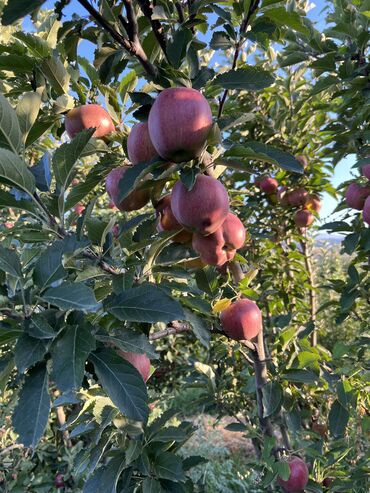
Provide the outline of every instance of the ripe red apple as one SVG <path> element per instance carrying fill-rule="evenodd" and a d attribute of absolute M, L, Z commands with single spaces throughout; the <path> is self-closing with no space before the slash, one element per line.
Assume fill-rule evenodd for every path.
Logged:
<path fill-rule="evenodd" d="M 278 484 L 288 493 L 295 493 L 302 492 L 307 484 L 308 480 L 309 473 L 308 468 L 306 464 L 303 460 L 298 457 L 292 457 L 288 462 L 290 470 L 290 475 L 288 480 L 284 480 L 278 477 Z"/>
<path fill-rule="evenodd" d="M 159 220 L 157 226 L 157 231 L 160 232 L 165 231 L 169 231 L 182 230 L 177 235 L 172 238 L 172 241 L 179 243 L 187 243 L 191 241 L 192 235 L 189 231 L 184 230 L 180 223 L 176 219 L 171 208 L 171 194 L 169 194 L 161 198 L 156 207 L 156 213 Z"/>
<path fill-rule="evenodd" d="M 149 201 L 150 195 L 149 190 L 135 190 L 133 191 L 119 203 L 118 201 L 119 193 L 119 183 L 128 168 L 119 167 L 114 169 L 107 175 L 106 180 L 106 190 L 109 196 L 117 208 L 122 211 L 131 211 L 141 209 Z"/>
<path fill-rule="evenodd" d="M 237 249 L 241 248 L 244 244 L 246 236 L 245 228 L 240 220 L 236 215 L 229 213 L 221 226 L 213 233 L 207 236 L 203 236 L 198 233 L 194 233 L 192 243 L 193 249 L 200 254 L 200 258 L 205 264 L 217 266 L 221 266 L 234 258 Z"/>
<path fill-rule="evenodd" d="M 150 360 L 145 354 L 141 354 L 130 352 L 126 352 L 119 350 L 116 352 L 123 358 L 134 366 L 138 371 L 141 375 L 145 383 L 147 381 L 150 375 Z"/>
<path fill-rule="evenodd" d="M 260 310 L 254 301 L 245 298 L 234 302 L 220 314 L 220 320 L 224 331 L 231 339 L 238 340 L 252 339 L 258 335 L 262 327 L 262 315 Z"/>
<path fill-rule="evenodd" d="M 369 181 L 370 179 L 370 163 L 368 164 L 367 164 L 363 166 L 362 167 L 362 172 L 363 176 L 365 176 Z"/>
<path fill-rule="evenodd" d="M 63 474 L 59 473 L 55 476 L 54 483 L 56 488 L 63 488 L 65 486 Z"/>
<path fill-rule="evenodd" d="M 322 485 L 327 488 L 330 487 L 333 482 L 334 482 L 335 478 L 331 477 L 327 477 L 322 481 Z"/>
<path fill-rule="evenodd" d="M 155 158 L 158 154 L 153 145 L 150 139 L 149 131 L 147 122 L 142 122 L 134 125 L 132 128 L 127 141 L 128 156 L 130 161 L 133 165 L 143 162 L 148 162 Z"/>
<path fill-rule="evenodd" d="M 187 229 L 205 235 L 213 233 L 219 228 L 226 218 L 229 211 L 229 200 L 226 188 L 217 180 L 209 176 L 203 175 L 198 175 L 193 187 L 190 192 L 180 180 L 173 187 L 171 198 L 171 205 L 172 211 L 177 221 Z"/>
<path fill-rule="evenodd" d="M 303 168 L 305 168 L 309 165 L 307 157 L 303 155 L 298 155 L 294 157 L 302 164 Z"/>
<path fill-rule="evenodd" d="M 206 145 L 207 138 L 212 126 L 212 115 L 210 107 L 205 97 L 198 91 L 194 89 L 183 87 L 178 88 L 167 88 L 160 93 L 150 110 L 148 122 L 150 138 L 157 152 L 162 158 L 174 162 L 179 162 L 188 161 L 200 156 Z"/>
<path fill-rule="evenodd" d="M 321 200 L 319 196 L 315 194 L 309 194 L 305 203 L 304 207 L 309 210 L 317 212 L 317 213 L 321 211 L 322 204 Z"/>
<path fill-rule="evenodd" d="M 263 177 L 260 182 L 259 185 L 260 190 L 268 195 L 276 192 L 278 188 L 278 184 L 277 180 L 271 177 Z"/>
<path fill-rule="evenodd" d="M 369 225 L 370 225 L 370 195 L 366 200 L 364 204 L 363 211 L 363 221 Z"/>
<path fill-rule="evenodd" d="M 356 183 L 351 183 L 348 187 L 345 195 L 345 199 L 348 206 L 354 209 L 358 210 L 362 210 L 366 199 L 370 194 L 370 186 L 362 186 Z"/>
<path fill-rule="evenodd" d="M 286 206 L 290 205 L 289 197 L 289 193 L 286 186 L 283 186 L 279 188 L 277 192 L 277 197 L 278 201 L 281 205 Z"/>
<path fill-rule="evenodd" d="M 289 193 L 289 204 L 293 206 L 299 206 L 304 205 L 307 199 L 309 194 L 308 193 L 305 189 L 301 187 L 294 190 Z"/>
<path fill-rule="evenodd" d="M 81 215 L 85 209 L 85 206 L 83 204 L 79 203 L 75 205 L 74 210 L 77 215 Z"/>
<path fill-rule="evenodd" d="M 294 217 L 294 221 L 297 227 L 305 228 L 309 226 L 313 223 L 314 219 L 314 215 L 308 210 L 303 209 L 305 210 L 301 210 L 297 211 Z"/>
<path fill-rule="evenodd" d="M 78 133 L 85 129 L 95 127 L 96 131 L 94 132 L 93 137 L 98 138 L 105 136 L 114 131 L 115 131 L 115 127 L 111 118 L 107 111 L 99 105 L 95 104 L 88 104 L 86 105 L 80 106 L 69 111 L 65 119 L 65 128 L 67 133 L 70 138 L 74 138 Z"/>

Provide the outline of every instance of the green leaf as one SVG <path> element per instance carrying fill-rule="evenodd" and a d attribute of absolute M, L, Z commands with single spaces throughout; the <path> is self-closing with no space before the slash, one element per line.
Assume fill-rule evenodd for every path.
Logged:
<path fill-rule="evenodd" d="M 85 178 L 85 181 L 74 186 L 73 187 L 67 196 L 65 209 L 66 211 L 70 209 L 75 205 L 86 197 L 104 178 L 109 172 L 109 168 L 105 166 L 99 164 L 90 171 Z"/>
<path fill-rule="evenodd" d="M 62 280 L 67 276 L 67 272 L 64 268 L 62 262 L 63 246 L 62 242 L 58 241 L 54 243 L 43 252 L 36 263 L 33 274 L 33 279 L 36 285 L 42 290 Z"/>
<path fill-rule="evenodd" d="M 27 73 L 32 73 L 34 66 L 34 60 L 26 55 L 17 55 L 14 54 L 10 55 L 0 55 L 0 70 L 4 70 L 12 72 L 17 75 Z"/>
<path fill-rule="evenodd" d="M 40 94 L 34 92 L 24 93 L 17 106 L 16 111 L 19 123 L 20 129 L 22 133 L 23 139 L 23 143 L 25 143 L 30 130 L 35 122 L 39 113 L 40 108 L 41 104 L 41 98 Z"/>
<path fill-rule="evenodd" d="M 80 387 L 83 379 L 86 360 L 90 352 L 95 349 L 95 340 L 87 325 L 67 326 L 54 342 L 50 350 L 52 359 L 53 374 L 53 378 L 59 390 L 63 392 L 71 391 Z"/>
<path fill-rule="evenodd" d="M 119 195 L 117 201 L 119 203 L 131 193 L 138 185 L 142 177 L 149 173 L 151 168 L 147 163 L 143 162 L 131 167 L 126 170 L 123 176 L 119 181 Z"/>
<path fill-rule="evenodd" d="M 40 59 L 43 59 L 51 55 L 51 49 L 48 43 L 44 39 L 37 35 L 21 31 L 16 32 L 12 35 L 21 41 L 27 47 L 31 54 Z"/>
<path fill-rule="evenodd" d="M 156 475 L 160 478 L 171 480 L 178 482 L 182 480 L 184 477 L 182 466 L 182 459 L 174 454 L 169 452 L 164 452 L 155 457 L 155 461 L 153 466 Z"/>
<path fill-rule="evenodd" d="M 215 50 L 221 49 L 222 50 L 226 50 L 232 47 L 233 43 L 229 36 L 224 32 L 220 31 L 215 31 L 212 36 L 212 38 L 210 42 L 210 47 Z"/>
<path fill-rule="evenodd" d="M 228 71 L 218 75 L 213 82 L 225 89 L 232 90 L 234 89 L 239 90 L 247 90 L 254 91 L 263 89 L 273 84 L 274 78 L 268 71 L 252 66 L 247 65 L 242 68 Z"/>
<path fill-rule="evenodd" d="M 117 484 L 121 474 L 126 465 L 125 457 L 123 453 L 118 453 L 114 458 L 109 461 L 107 465 L 99 468 L 94 474 L 85 484 L 83 489 L 83 493 L 117 493 Z"/>
<path fill-rule="evenodd" d="M 184 308 L 185 319 L 190 323 L 197 338 L 207 349 L 209 346 L 211 336 L 210 329 L 207 325 L 206 321 L 202 318 L 198 316 L 190 310 Z"/>
<path fill-rule="evenodd" d="M 151 441 L 152 440 L 156 442 L 173 442 L 171 441 L 180 442 L 185 441 L 187 438 L 187 434 L 184 430 L 179 427 L 171 426 L 164 428 L 158 432 L 158 433 L 151 437 Z"/>
<path fill-rule="evenodd" d="M 30 368 L 43 359 L 46 349 L 44 342 L 42 340 L 31 337 L 24 333 L 19 337 L 15 349 L 15 363 L 18 369 L 19 373 L 23 373 L 29 368 Z"/>
<path fill-rule="evenodd" d="M 158 355 L 155 351 L 155 349 L 149 341 L 148 337 L 144 334 L 127 328 L 123 328 L 113 334 L 107 334 L 100 332 L 96 333 L 96 339 L 102 342 L 109 342 L 114 344 L 118 348 L 126 352 L 132 352 L 141 354 L 145 354 L 151 359 L 157 359 Z"/>
<path fill-rule="evenodd" d="M 96 373 L 103 388 L 112 401 L 119 409 L 124 414 L 131 420 L 147 422 L 149 412 L 147 403 L 148 399 L 146 386 L 140 374 L 135 368 L 122 358 L 112 349 L 105 348 L 90 354 L 90 359 L 94 365 Z"/>
<path fill-rule="evenodd" d="M 35 448 L 43 434 L 47 424 L 50 410 L 50 397 L 48 391 L 48 377 L 46 365 L 41 365 L 31 369 L 25 380 L 24 386 L 20 392 L 18 402 L 13 415 L 13 424 L 15 432 L 19 435 L 18 442 L 27 447 Z"/>
<path fill-rule="evenodd" d="M 60 59 L 56 57 L 48 57 L 50 58 L 45 58 L 40 67 L 47 80 L 58 95 L 62 95 L 68 93 L 70 79 L 70 75 Z"/>
<path fill-rule="evenodd" d="M 7 185 L 14 186 L 23 191 L 32 195 L 35 190 L 35 181 L 34 177 L 27 167 L 23 160 L 16 154 L 4 148 L 0 148 L 0 181 Z"/>
<path fill-rule="evenodd" d="M 95 312 L 100 308 L 100 304 L 96 300 L 93 290 L 89 287 L 82 283 L 65 282 L 55 288 L 50 288 L 43 294 L 42 298 L 46 301 L 58 307 L 63 310 L 80 310 L 88 312 Z"/>
<path fill-rule="evenodd" d="M 297 369 L 293 369 L 291 370 L 286 370 L 284 374 L 283 373 L 282 378 L 288 381 L 300 383 L 313 383 L 319 381 L 319 377 L 314 371 L 310 370 Z"/>
<path fill-rule="evenodd" d="M 264 417 L 270 416 L 280 410 L 283 400 L 283 390 L 280 384 L 276 382 L 269 382 L 262 388 L 263 397 L 262 402 L 263 400 Z"/>
<path fill-rule="evenodd" d="M 39 216 L 32 202 L 24 199 L 18 200 L 10 193 L 0 189 L 0 208 L 6 208 L 11 207 L 11 208 L 20 210 L 27 211 L 31 214 L 39 218 Z"/>
<path fill-rule="evenodd" d="M 54 153 L 52 165 L 57 183 L 65 189 L 71 184 L 74 174 L 74 168 L 87 146 L 95 130 L 93 129 L 85 129 L 77 134 L 75 138 L 70 142 L 62 144 Z"/>
<path fill-rule="evenodd" d="M 283 6 L 278 8 L 273 8 L 265 11 L 265 16 L 269 18 L 274 21 L 277 25 L 285 27 L 289 27 L 297 31 L 307 35 L 309 34 L 309 30 L 302 22 L 300 15 L 296 12 L 288 12 Z"/>
<path fill-rule="evenodd" d="M 8 319 L 0 321 L 0 346 L 11 343 L 19 337 L 24 331 L 20 328 L 19 322 L 11 319 Z"/>
<path fill-rule="evenodd" d="M 2 19 L 2 25 L 8 25 L 13 23 L 17 20 L 31 13 L 42 5 L 47 0 L 10 0 L 3 10 Z"/>
<path fill-rule="evenodd" d="M 155 323 L 160 321 L 167 322 L 174 320 L 184 319 L 184 312 L 179 302 L 175 300 L 154 284 L 145 283 L 135 288 L 127 290 L 117 295 L 112 295 L 107 298 L 104 304 L 104 308 L 120 320 L 125 321 L 129 321 Z"/>
<path fill-rule="evenodd" d="M 9 380 L 9 377 L 12 372 L 14 368 L 14 361 L 13 357 L 9 354 L 8 354 L 0 359 L 0 393 L 3 393 L 6 387 Z"/>
<path fill-rule="evenodd" d="M 343 407 L 341 403 L 337 400 L 335 400 L 332 405 L 329 414 L 328 418 L 329 422 L 329 428 L 332 435 L 337 438 L 343 436 L 349 419 L 349 413 L 345 407 Z"/>
<path fill-rule="evenodd" d="M 16 251 L 7 249 L 0 245 L 0 269 L 4 271 L 17 278 L 22 278 L 22 270 L 19 258 Z"/>
<path fill-rule="evenodd" d="M 0 93 L 0 147 L 8 149 L 14 153 L 14 154 L 18 154 L 22 147 L 22 136 L 16 112 L 12 107 L 6 98 Z"/>
<path fill-rule="evenodd" d="M 192 33 L 189 29 L 181 28 L 175 31 L 173 38 L 168 44 L 167 53 L 170 61 L 174 68 L 179 69 L 184 59 L 188 46 L 192 39 Z"/>
<path fill-rule="evenodd" d="M 282 168 L 289 171 L 299 173 L 303 173 L 303 165 L 290 154 L 275 147 L 254 141 L 248 141 L 243 145 L 236 145 L 232 147 L 224 153 L 224 157 L 229 158 L 263 161 L 280 166 Z M 227 163 L 228 166 L 235 167 L 242 170 L 244 169 L 244 165 L 240 165 L 232 163 Z"/>
<path fill-rule="evenodd" d="M 152 478 L 147 478 L 143 481 L 142 486 L 142 493 L 161 493 L 162 491 L 161 484 L 156 480 Z"/>
<path fill-rule="evenodd" d="M 34 314 L 33 315 L 29 325 L 26 330 L 29 335 L 34 338 L 39 339 L 53 339 L 56 335 L 56 333 L 52 326 L 50 325 L 43 312 Z"/>

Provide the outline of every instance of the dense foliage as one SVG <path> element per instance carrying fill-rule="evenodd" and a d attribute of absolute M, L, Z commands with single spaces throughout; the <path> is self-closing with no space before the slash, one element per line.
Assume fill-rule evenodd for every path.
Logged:
<path fill-rule="evenodd" d="M 305 491 L 369 492 L 366 438 L 370 427 L 368 384 L 370 228 L 366 224 L 366 214 L 349 208 L 343 196 L 350 182 L 333 189 L 330 179 L 338 162 L 349 154 L 356 155 L 352 181 L 366 189 L 368 182 L 362 168 L 370 163 L 369 102 L 369 0 L 335 0 L 328 2 L 326 29 L 320 32 L 308 18 L 309 1 L 250 0 L 213 2 L 201 1 L 60 0 L 52 10 L 42 10 L 43 0 L 11 0 L 3 7 L 0 37 L 0 328 L 0 490 L 15 492 L 137 492 L 257 492 L 278 490 L 289 481 L 291 461 L 305 460 L 310 475 Z M 175 242 L 177 231 L 158 228 L 160 199 L 181 185 L 186 193 L 194 189 L 199 176 L 217 178 L 228 190 L 230 209 L 246 227 L 246 240 L 225 265 L 205 265 L 189 242 Z M 127 141 L 134 123 L 146 121 L 155 101 L 170 87 L 194 88 L 205 97 L 213 113 L 213 126 L 206 131 L 207 147 L 193 154 L 129 162 Z M 193 417 L 205 412 L 217 419 L 228 417 L 227 432 L 242 432 L 253 446 L 240 461 L 217 459 L 218 449 L 186 446 L 197 431 Z M 241 297 L 255 301 L 263 314 L 263 329 L 253 341 L 226 337 L 218 315 Z M 336 219 L 320 228 L 344 235 L 340 248 L 318 244 L 314 233 L 320 223 L 316 204 L 324 192 L 339 199 Z M 109 112 L 108 134 L 97 136 L 95 127 L 74 131 L 71 109 L 88 104 L 102 105 Z M 152 360 L 149 381 L 126 353 Z M 272 176 L 280 188 L 266 194 L 261 181 Z M 118 168 L 125 171 L 109 185 L 107 196 L 104 179 Z M 114 208 L 140 196 L 144 204 Z M 311 228 L 302 227 L 300 213 L 314 222 Z M 303 201 L 292 199 L 298 189 L 311 198 Z M 66 14 L 75 3 L 84 14 Z M 32 20 L 32 29 L 24 29 L 28 13 Z M 80 48 L 95 46 L 91 57 Z"/>

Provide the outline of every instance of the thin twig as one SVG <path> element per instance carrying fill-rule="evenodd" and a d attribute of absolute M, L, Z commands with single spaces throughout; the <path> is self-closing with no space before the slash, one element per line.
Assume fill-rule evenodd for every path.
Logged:
<path fill-rule="evenodd" d="M 153 14 L 153 10 L 151 6 L 150 1 L 146 0 L 138 0 L 138 3 L 144 15 L 149 21 L 151 25 L 154 34 L 167 60 L 168 60 L 167 53 L 167 44 L 165 34 L 163 27 L 160 22 L 160 21 L 152 18 Z"/>
<path fill-rule="evenodd" d="M 185 19 L 183 10 L 182 6 L 180 2 L 175 2 L 175 6 L 177 11 L 180 24 L 184 23 Z"/>
<path fill-rule="evenodd" d="M 251 18 L 254 13 L 257 9 L 259 5 L 259 0 L 253 0 L 249 8 L 248 12 L 246 16 L 243 20 L 240 27 L 239 35 L 239 39 L 236 44 L 233 58 L 232 67 L 233 71 L 236 67 L 240 52 L 244 44 L 243 36 L 247 29 Z M 224 105 L 228 94 L 227 88 L 220 99 L 219 104 L 218 114 L 217 118 L 219 119 L 221 117 Z"/>
<path fill-rule="evenodd" d="M 165 337 L 179 333 L 192 331 L 192 329 L 190 325 L 186 323 L 182 323 L 177 321 L 174 321 L 169 324 L 168 328 L 164 329 L 164 330 L 153 333 L 149 335 L 149 340 L 154 341 L 152 340 L 157 340 Z"/>
<path fill-rule="evenodd" d="M 129 54 L 136 57 L 148 75 L 154 78 L 157 76 L 157 69 L 148 59 L 144 51 L 137 35 L 130 37 L 130 30 L 132 35 L 137 29 L 137 25 L 136 16 L 133 9 L 131 1 L 127 0 L 124 1 L 128 18 L 128 23 L 131 24 L 128 28 L 129 39 L 127 39 L 118 32 L 87 0 L 78 0 L 79 3 L 87 10 L 94 20 L 110 34 L 114 40 L 118 42 Z"/>
<path fill-rule="evenodd" d="M 315 288 L 314 283 L 314 276 L 313 269 L 310 252 L 308 250 L 307 239 L 301 241 L 302 252 L 304 257 L 305 265 L 308 277 L 309 285 L 310 314 L 311 318 L 311 323 L 313 324 L 314 328 L 311 334 L 311 346 L 314 347 L 317 345 L 317 337 L 316 318 L 317 304 Z"/>

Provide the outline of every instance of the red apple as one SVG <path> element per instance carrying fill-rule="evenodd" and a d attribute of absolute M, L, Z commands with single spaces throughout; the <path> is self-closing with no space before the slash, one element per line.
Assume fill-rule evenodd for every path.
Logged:
<path fill-rule="evenodd" d="M 134 366 L 138 371 L 141 375 L 145 383 L 147 381 L 150 375 L 150 360 L 145 354 L 141 354 L 130 352 L 126 352 L 119 350 L 116 352 L 123 358 Z"/>
<path fill-rule="evenodd" d="M 366 200 L 364 204 L 363 211 L 363 221 L 369 225 L 370 225 L 370 195 Z"/>
<path fill-rule="evenodd" d="M 118 202 L 119 192 L 119 183 L 128 168 L 119 167 L 114 169 L 107 175 L 106 180 L 106 190 L 109 196 L 117 208 L 122 211 L 131 211 L 141 209 L 149 201 L 150 195 L 149 190 L 134 190 L 126 197 L 120 202 Z"/>
<path fill-rule="evenodd" d="M 60 473 L 58 473 L 55 477 L 54 481 L 55 487 L 59 489 L 59 488 L 63 488 L 65 486 L 64 479 L 63 475 Z"/>
<path fill-rule="evenodd" d="M 336 479 L 332 477 L 327 477 L 322 481 L 322 485 L 326 488 L 329 488 L 334 481 Z"/>
<path fill-rule="evenodd" d="M 303 155 L 298 155 L 294 157 L 302 164 L 303 168 L 305 168 L 309 165 L 307 157 Z"/>
<path fill-rule="evenodd" d="M 85 206 L 80 203 L 79 203 L 75 205 L 74 210 L 77 215 L 81 215 L 85 209 Z"/>
<path fill-rule="evenodd" d="M 305 462 L 301 459 L 297 457 L 292 457 L 288 462 L 290 470 L 290 475 L 288 480 L 284 480 L 278 477 L 278 484 L 288 493 L 295 493 L 302 492 L 307 484 L 308 480 L 309 473 L 308 468 Z"/>
<path fill-rule="evenodd" d="M 194 89 L 183 87 L 178 88 L 169 88 L 162 91 L 157 98 L 150 111 L 148 121 L 150 138 L 158 154 L 164 159 L 174 162 L 179 162 L 188 161 L 200 156 L 206 145 L 207 138 L 212 126 L 212 115 L 210 107 L 205 97 L 198 91 Z"/>
<path fill-rule="evenodd" d="M 127 141 L 128 155 L 130 162 L 134 165 L 143 162 L 148 162 L 155 158 L 158 154 L 153 145 L 150 139 L 148 126 L 148 122 L 142 122 L 134 125 L 132 128 Z"/>
<path fill-rule="evenodd" d="M 267 194 L 272 194 L 276 192 L 278 188 L 278 184 L 277 180 L 271 177 L 263 177 L 260 182 L 259 188 L 260 186 L 261 191 Z"/>
<path fill-rule="evenodd" d="M 229 211 L 229 200 L 226 188 L 217 180 L 209 176 L 203 175 L 198 175 L 193 187 L 190 192 L 180 180 L 173 187 L 171 198 L 171 205 L 172 211 L 177 221 L 187 229 L 205 235 L 213 233 L 219 228 L 226 218 Z"/>
<path fill-rule="evenodd" d="M 328 429 L 327 425 L 323 423 L 320 423 L 316 421 L 315 420 L 312 424 L 312 430 L 316 433 L 322 436 L 322 437 L 326 437 Z"/>
<path fill-rule="evenodd" d="M 306 210 L 300 210 L 298 211 L 297 211 L 294 217 L 294 221 L 297 227 L 306 228 L 312 224 L 314 220 L 314 216 L 310 211 Z"/>
<path fill-rule="evenodd" d="M 257 336 L 262 327 L 262 315 L 260 310 L 254 301 L 245 298 L 234 302 L 220 314 L 220 320 L 224 331 L 231 339 L 238 340 L 242 340 L 251 339 Z"/>
<path fill-rule="evenodd" d="M 309 194 L 308 193 L 304 188 L 298 188 L 289 193 L 289 204 L 293 206 L 299 206 L 304 205 L 307 199 Z"/>
<path fill-rule="evenodd" d="M 171 193 L 161 198 L 156 207 L 156 213 L 159 220 L 157 226 L 157 232 L 167 231 L 171 231 L 182 230 L 177 235 L 172 238 L 172 241 L 179 243 L 188 243 L 191 241 L 192 235 L 189 231 L 184 230 L 180 223 L 176 219 L 171 208 Z"/>
<path fill-rule="evenodd" d="M 362 186 L 356 183 L 351 183 L 348 187 L 345 195 L 345 199 L 348 206 L 354 209 L 358 210 L 362 210 L 366 199 L 370 194 L 370 186 Z"/>
<path fill-rule="evenodd" d="M 108 135 L 110 133 L 115 131 L 115 127 L 111 118 L 107 111 L 99 105 L 95 104 L 88 104 L 86 105 L 80 106 L 69 111 L 65 119 L 65 128 L 67 133 L 70 138 L 74 138 L 78 133 L 85 129 L 95 127 L 96 131 L 94 132 L 93 137 L 98 138 Z"/>
<path fill-rule="evenodd" d="M 368 164 L 367 164 L 363 166 L 362 167 L 362 172 L 363 176 L 365 176 L 369 181 L 370 179 L 370 163 Z"/>
<path fill-rule="evenodd" d="M 321 200 L 319 196 L 315 194 L 309 194 L 305 203 L 304 207 L 309 210 L 317 212 L 317 213 L 321 211 L 322 204 Z"/>
<path fill-rule="evenodd" d="M 246 236 L 245 228 L 242 223 L 236 215 L 229 213 L 221 226 L 213 233 L 207 236 L 203 236 L 194 232 L 192 244 L 194 250 L 199 253 L 202 261 L 206 264 L 210 265 L 221 266 L 234 258 L 237 249 L 241 248 L 244 244 Z"/>
<path fill-rule="evenodd" d="M 290 205 L 289 197 L 289 193 L 286 186 L 283 186 L 279 188 L 277 194 L 277 198 L 279 203 L 284 206 Z"/>

